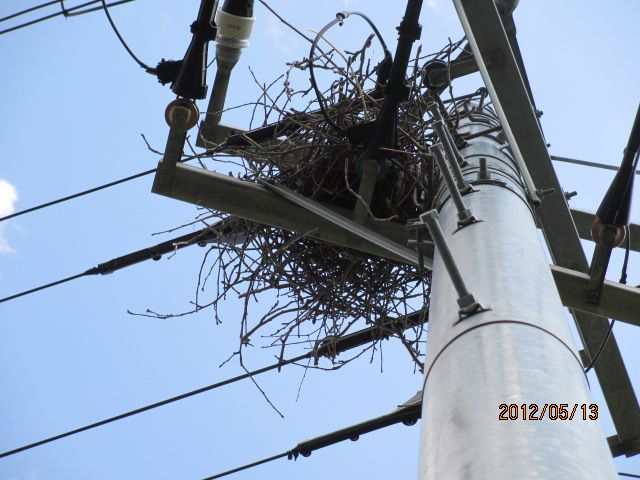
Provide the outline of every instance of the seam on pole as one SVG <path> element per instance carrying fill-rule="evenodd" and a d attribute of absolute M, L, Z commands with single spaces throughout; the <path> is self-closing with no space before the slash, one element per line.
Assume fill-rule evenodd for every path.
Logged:
<path fill-rule="evenodd" d="M 471 180 L 470 183 L 472 187 L 476 187 L 479 188 L 466 195 L 473 195 L 473 193 L 482 191 L 482 187 L 487 186 L 491 186 L 505 189 L 511 192 L 519 198 L 524 203 L 531 214 L 535 223 L 535 212 L 524 192 L 520 191 L 517 187 L 510 186 L 509 184 L 505 185 L 501 185 L 493 183 L 474 183 L 477 181 Z M 447 202 L 451 200 L 451 196 L 447 189 L 442 189 L 435 198 L 434 201 L 435 208 L 440 212 Z M 491 173 L 499 174 L 499 173 L 491 169 Z M 507 176 L 502 177 L 514 181 Z"/>
<path fill-rule="evenodd" d="M 463 331 L 447 342 L 444 346 L 433 359 L 425 375 L 423 383 L 423 392 L 425 391 L 428 378 L 433 367 L 444 351 L 458 339 L 467 333 L 482 327 L 495 324 L 518 324 L 534 328 L 550 335 L 560 342 L 571 354 L 576 360 L 582 372 L 584 372 L 584 367 L 582 362 L 570 346 L 555 334 L 548 330 L 537 325 L 528 322 L 513 320 L 494 320 L 474 326 Z"/>

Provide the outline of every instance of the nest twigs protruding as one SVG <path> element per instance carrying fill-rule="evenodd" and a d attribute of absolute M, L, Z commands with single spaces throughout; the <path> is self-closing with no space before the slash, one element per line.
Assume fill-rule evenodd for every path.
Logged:
<path fill-rule="evenodd" d="M 309 236 L 309 232 L 293 232 L 213 212 L 214 219 L 224 219 L 225 226 L 244 233 L 244 240 L 237 245 L 221 244 L 213 246 L 204 259 L 198 278 L 198 288 L 193 311 L 212 306 L 219 322 L 218 305 L 230 295 L 242 300 L 238 354 L 261 338 L 263 347 L 277 349 L 277 357 L 283 361 L 289 348 L 314 348 L 322 338 L 337 338 L 364 324 L 379 324 L 429 306 L 430 274 L 411 266 L 351 249 L 323 243 Z M 262 143 L 247 142 L 242 146 L 226 146 L 224 155 L 240 158 L 242 171 L 234 174 L 246 181 L 269 179 L 323 204 L 353 211 L 359 180 L 358 158 L 363 150 L 363 142 L 342 136 L 335 126 L 349 133 L 361 128 L 365 133 L 375 120 L 381 105 L 383 89 L 376 82 L 376 71 L 367 57 L 372 41 L 370 36 L 361 49 L 343 54 L 334 48 L 313 58 L 290 63 L 279 91 L 274 91 L 279 83 L 262 84 L 254 77 L 261 90 L 260 100 L 255 103 L 252 121 L 262 112 L 264 125 L 273 120 L 287 123 L 284 135 Z M 421 62 L 434 56 L 448 56 L 459 44 L 450 44 L 448 49 L 424 57 L 419 49 L 410 71 L 410 98 L 400 106 L 397 124 L 397 145 L 387 150 L 369 210 L 374 217 L 404 224 L 431 206 L 436 190 L 437 168 L 427 150 L 435 139 L 427 121 L 427 100 L 421 82 Z M 324 88 L 322 101 L 330 121 L 318 109 L 318 98 L 299 103 L 314 91 L 306 84 L 298 91 L 292 86 L 294 74 L 308 69 L 311 61 L 322 80 L 330 79 L 329 87 Z M 421 324 L 413 329 L 384 332 L 398 337 L 409 352 L 416 365 L 420 366 L 424 328 Z M 340 366 L 368 351 L 375 352 L 378 338 L 372 338 L 373 343 L 347 357 L 333 356 L 333 368 Z M 213 300 L 204 288 L 212 274 L 216 284 Z M 259 300 L 267 300 L 271 306 L 257 313 Z M 343 55 L 348 55 L 346 64 L 338 65 Z"/>

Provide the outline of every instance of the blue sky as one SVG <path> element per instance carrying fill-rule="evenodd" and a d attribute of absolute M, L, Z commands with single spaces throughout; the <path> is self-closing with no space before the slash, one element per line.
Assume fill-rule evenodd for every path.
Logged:
<path fill-rule="evenodd" d="M 162 261 L 141 264 L 106 277 L 90 277 L 0 305 L 0 450 L 6 450 L 240 373 L 236 364 L 217 367 L 236 348 L 241 302 L 229 301 L 222 311 L 223 325 L 216 325 L 211 311 L 176 319 L 160 320 L 128 315 L 127 310 L 182 311 L 194 295 L 197 273 L 204 250 L 194 246 Z M 163 111 L 173 95 L 135 65 L 122 48 L 101 12 L 74 18 L 56 19 L 0 37 L 3 101 L 0 111 L 0 214 L 24 208 L 154 167 L 158 158 L 146 148 L 140 133 L 161 150 L 168 134 Z M 151 479 L 197 479 L 292 448 L 298 442 L 387 412 L 413 395 L 423 382 L 404 350 L 394 341 L 383 344 L 383 363 L 365 358 L 336 372 L 310 371 L 296 402 L 303 370 L 295 366 L 262 377 L 259 382 L 286 418 L 277 416 L 250 382 L 240 383 L 33 450 L 0 460 L 0 480 Z M 619 163 L 640 97 L 640 69 L 635 63 L 639 6 L 635 1 L 597 2 L 522 0 L 515 15 L 522 52 L 552 154 L 612 164 Z M 196 216 L 196 207 L 150 193 L 152 177 L 145 178 L 0 224 L 0 297 L 80 272 L 112 258 L 172 237 L 150 235 L 183 224 Z M 291 462 L 284 459 L 237 475 L 237 479 L 305 478 L 411 478 L 416 476 L 419 427 L 396 426 Z M 123 36 L 139 57 L 151 65 L 163 58 L 181 58 L 190 40 L 188 27 L 197 14 L 198 1 L 141 0 L 112 10 Z M 307 55 L 309 46 L 258 5 L 252 42 L 234 71 L 227 106 L 255 100 L 260 94 L 248 71 L 249 64 L 260 81 L 269 82 L 285 71 L 286 62 Z M 322 2 L 274 0 L 271 5 L 302 30 L 322 28 L 341 9 L 364 11 L 375 21 L 393 51 L 404 2 L 326 0 Z M 579 192 L 570 205 L 594 212 L 614 173 L 572 165 L 555 164 L 564 190 Z M 424 51 L 433 51 L 462 35 L 452 4 L 443 0 L 428 0 L 422 13 Z M 634 385 L 640 385 L 639 331 L 619 323 L 614 330 Z M 360 43 L 367 32 L 355 18 L 334 39 Z M 247 359 L 253 369 L 272 362 L 272 352 L 255 349 Z M 246 127 L 250 112 L 241 109 L 225 114 L 224 121 Z M 640 284 L 639 254 L 631 253 L 629 284 Z M 10 0 L 0 5 L 0 17 L 32 5 Z M 618 459 L 619 470 L 640 473 L 640 459 Z M 475 76 L 456 85 L 457 94 L 477 89 L 481 81 Z M 617 280 L 622 255 L 615 254 L 609 276 Z M 591 374 L 594 398 L 605 410 L 595 377 Z M 606 415 L 601 424 L 608 436 L 614 432 Z M 639 222 L 640 212 L 635 207 L 631 218 Z"/>

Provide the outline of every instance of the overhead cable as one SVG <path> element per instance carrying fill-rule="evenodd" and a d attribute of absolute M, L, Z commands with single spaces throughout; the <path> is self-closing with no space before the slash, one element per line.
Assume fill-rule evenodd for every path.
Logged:
<path fill-rule="evenodd" d="M 219 228 L 222 222 L 216 224 L 166 241 L 113 259 L 91 268 L 81 273 L 0 299 L 1 303 L 34 293 L 55 286 L 86 276 L 95 275 L 104 275 L 112 273 L 116 271 L 150 259 L 159 260 L 164 254 L 173 252 L 183 248 L 194 244 L 198 244 L 202 246 L 212 241 L 225 241 L 227 234 L 232 241 L 238 240 L 239 232 L 221 232 Z"/>
<path fill-rule="evenodd" d="M 0 222 L 26 214 L 35 211 L 86 195 L 92 193 L 108 188 L 154 173 L 157 170 L 154 168 L 111 182 L 86 190 L 48 202 L 23 210 L 1 217 L 0 218 Z"/>
<path fill-rule="evenodd" d="M 1 453 L 0 458 L 6 457 L 67 437 L 92 429 L 129 417 L 172 403 L 209 391 L 219 388 L 226 385 L 246 379 L 265 372 L 279 368 L 285 365 L 306 359 L 307 355 L 300 356 L 274 364 L 210 385 L 176 396 L 139 408 L 75 429 L 17 448 Z"/>
<path fill-rule="evenodd" d="M 627 282 L 627 271 L 629 258 L 631 238 L 630 240 L 631 233 L 628 224 L 625 228 L 625 252 L 619 283 L 625 285 Z M 604 338 L 589 365 L 585 369 L 585 373 L 587 373 L 594 367 L 609 339 L 612 333 L 616 320 L 612 319 Z"/>
<path fill-rule="evenodd" d="M 60 0 L 53 0 L 48 2 L 32 7 L 26 9 L 4 17 L 0 18 L 0 23 L 8 20 L 43 8 L 56 4 L 60 4 Z"/>
<path fill-rule="evenodd" d="M 103 9 L 103 6 L 91 7 L 91 5 L 99 4 L 103 0 L 90 0 L 90 1 L 68 8 L 63 8 L 55 13 L 44 16 L 0 31 L 0 35 L 4 34 L 24 28 L 59 16 L 69 17 L 77 16 L 97 11 Z M 55 4 L 61 4 L 60 0 L 53 2 L 48 2 L 16 13 L 0 19 L 0 22 Z M 106 4 L 109 8 L 132 2 L 133 0 L 119 0 Z"/>
<path fill-rule="evenodd" d="M 149 66 L 143 62 L 135 55 L 126 42 L 120 33 L 113 20 L 109 11 L 109 7 L 106 2 L 106 0 L 101 0 L 102 8 L 105 14 L 112 29 L 123 46 L 128 53 L 136 63 L 148 73 L 155 75 L 157 70 Z"/>
<path fill-rule="evenodd" d="M 299 455 L 306 457 L 310 456 L 312 452 L 346 440 L 357 441 L 361 435 L 368 433 L 399 423 L 407 425 L 414 425 L 421 416 L 421 399 L 417 396 L 409 402 L 390 413 L 346 428 L 299 443 L 291 450 L 208 477 L 202 480 L 213 480 L 219 478 L 282 458 L 297 459 Z"/>
<path fill-rule="evenodd" d="M 354 11 L 352 12 L 337 12 L 336 18 L 323 27 L 316 35 L 311 44 L 309 56 L 309 66 L 310 82 L 315 93 L 318 105 L 320 110 L 327 122 L 338 134 L 345 135 L 345 130 L 340 127 L 330 118 L 325 105 L 322 94 L 318 87 L 314 71 L 315 50 L 320 39 L 324 38 L 324 34 L 336 24 L 342 25 L 347 18 L 352 15 L 358 16 L 364 19 L 369 25 L 373 31 L 381 45 L 384 53 L 384 58 L 389 65 L 392 61 L 392 56 L 383 38 L 378 29 L 371 19 L 361 12 Z"/>
<path fill-rule="evenodd" d="M 615 171 L 619 170 L 618 166 L 600 163 L 594 162 L 575 159 L 566 157 L 550 155 L 551 160 L 580 165 Z M 640 175 L 640 170 L 635 170 L 635 175 Z"/>
<path fill-rule="evenodd" d="M 154 168 L 101 185 L 67 196 L 48 202 L 1 217 L 0 218 L 0 222 L 1 222 L 29 213 L 77 198 L 105 189 L 155 173 L 156 169 Z M 188 156 L 178 160 L 181 162 L 185 162 L 197 158 L 197 156 Z"/>
<path fill-rule="evenodd" d="M 172 403 L 234 383 L 291 364 L 310 359 L 317 359 L 321 357 L 334 357 L 349 350 L 376 340 L 387 338 L 393 334 L 428 321 L 428 311 L 422 310 L 408 315 L 392 319 L 381 320 L 379 324 L 366 328 L 356 332 L 338 337 L 328 337 L 317 343 L 314 349 L 302 355 L 290 359 L 286 359 L 265 367 L 203 387 L 157 402 L 78 428 L 20 447 L 1 453 L 0 458 L 6 457 L 49 443 L 129 417 Z M 308 451 L 301 448 L 300 453 L 304 455 Z M 309 442 L 303 442 L 303 446 Z"/>
<path fill-rule="evenodd" d="M 226 476 L 286 457 L 290 459 L 296 459 L 300 455 L 307 457 L 314 451 L 349 439 L 356 442 L 360 435 L 384 428 L 401 422 L 407 425 L 414 425 L 421 417 L 422 402 L 417 394 L 413 399 L 389 414 L 325 435 L 300 443 L 291 450 L 269 457 L 202 479 L 203 480 L 214 480 Z M 634 478 L 640 478 L 638 474 L 618 472 L 619 476 Z"/>

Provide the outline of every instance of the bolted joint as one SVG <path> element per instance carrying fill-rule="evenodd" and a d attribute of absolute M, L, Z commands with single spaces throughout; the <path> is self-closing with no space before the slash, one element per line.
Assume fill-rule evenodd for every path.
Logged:
<path fill-rule="evenodd" d="M 461 211 L 457 211 L 458 219 L 458 225 L 461 229 L 466 226 L 477 222 L 477 219 L 472 215 L 470 210 L 465 208 Z"/>
<path fill-rule="evenodd" d="M 536 189 L 535 193 L 542 199 L 545 197 L 552 195 L 556 193 L 556 189 L 552 187 L 553 188 L 548 188 L 544 189 L 540 188 L 541 189 Z"/>
<path fill-rule="evenodd" d="M 567 192 L 565 190 L 564 195 L 566 200 L 570 200 L 572 198 L 577 195 L 577 191 Z"/>
<path fill-rule="evenodd" d="M 480 180 L 487 180 L 491 179 L 491 174 L 488 172 L 487 163 L 486 157 L 480 157 L 479 162 L 479 169 L 477 177 Z"/>
<path fill-rule="evenodd" d="M 467 316 L 474 313 L 480 309 L 481 309 L 481 305 L 477 302 L 472 294 L 468 294 L 466 296 L 458 298 L 457 302 L 460 308 L 459 313 L 462 317 L 463 314 Z"/>

